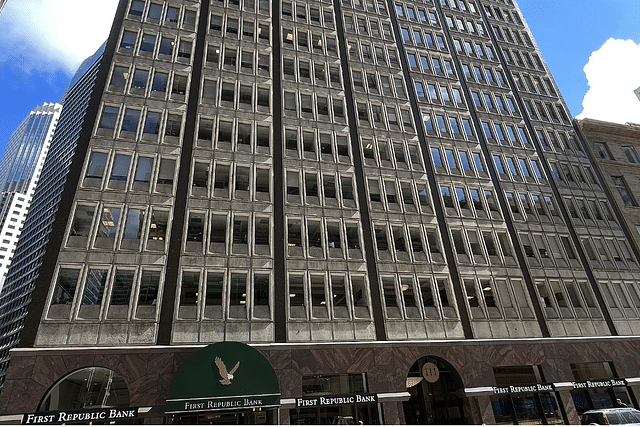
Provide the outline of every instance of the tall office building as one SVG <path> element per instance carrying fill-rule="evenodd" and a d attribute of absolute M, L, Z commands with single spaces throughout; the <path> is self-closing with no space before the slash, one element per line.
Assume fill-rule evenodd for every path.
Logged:
<path fill-rule="evenodd" d="M 0 183 L 2 183 L 2 197 L 0 201 L 0 265 L 0 290 L 2 289 L 10 263 L 36 187 L 53 134 L 55 130 L 62 107 L 60 104 L 45 103 L 33 110 L 12 135 L 7 144 L 4 155 L 0 161 Z"/>
<path fill-rule="evenodd" d="M 55 218 L 30 213 L 25 226 L 32 240 L 20 242 L 7 286 L 29 290 L 19 311 L 26 319 L 3 328 L 21 341 L 12 352 L 0 401 L 2 414 L 25 413 L 25 421 L 142 418 L 150 422 L 333 423 L 575 423 L 586 409 L 623 402 L 637 405 L 640 313 L 638 250 L 597 174 L 517 5 L 510 0 L 305 0 L 122 0 L 102 60 L 95 66 L 91 102 L 66 100 L 77 108 L 60 119 L 83 116 L 73 144 L 53 142 L 66 168 L 50 154 L 42 174 L 54 177 L 36 190 L 36 198 Z M 0 318 L 12 321 L 4 302 Z"/>

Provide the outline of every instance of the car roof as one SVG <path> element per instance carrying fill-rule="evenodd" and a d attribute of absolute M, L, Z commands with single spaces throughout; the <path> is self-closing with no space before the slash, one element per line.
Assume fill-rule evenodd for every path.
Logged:
<path fill-rule="evenodd" d="M 635 408 L 631 408 L 619 407 L 617 408 L 607 408 L 590 410 L 585 412 L 584 414 L 591 413 L 611 412 L 616 411 L 624 410 L 628 410 L 637 411 Z"/>

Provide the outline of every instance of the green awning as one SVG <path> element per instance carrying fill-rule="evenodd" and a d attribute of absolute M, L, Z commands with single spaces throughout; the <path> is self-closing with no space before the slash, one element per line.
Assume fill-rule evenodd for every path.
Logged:
<path fill-rule="evenodd" d="M 261 352 L 245 344 L 236 342 L 223 342 L 207 346 L 194 354 L 180 366 L 169 389 L 165 413 L 176 413 L 199 412 L 261 408 L 280 407 L 280 392 L 278 379 L 271 364 Z"/>

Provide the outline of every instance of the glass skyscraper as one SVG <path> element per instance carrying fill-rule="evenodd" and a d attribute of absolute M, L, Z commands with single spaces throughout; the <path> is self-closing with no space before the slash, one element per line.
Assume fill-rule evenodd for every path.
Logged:
<path fill-rule="evenodd" d="M 0 290 L 4 283 L 9 266 L 40 174 L 62 108 L 60 104 L 45 104 L 33 110 L 10 137 L 0 164 L 0 181 L 2 185 L 2 198 L 0 202 L 0 238 L 3 242 L 0 246 Z"/>

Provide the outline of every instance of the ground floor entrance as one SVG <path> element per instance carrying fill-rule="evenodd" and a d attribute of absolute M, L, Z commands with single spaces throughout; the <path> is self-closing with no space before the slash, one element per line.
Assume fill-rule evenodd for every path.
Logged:
<path fill-rule="evenodd" d="M 445 362 L 439 359 L 431 357 L 425 357 L 417 361 L 411 366 L 407 380 L 407 389 L 411 396 L 403 405 L 405 420 L 406 424 L 420 425 L 437 424 L 467 424 L 463 406 L 463 400 L 459 394 L 463 388 L 460 378 L 456 371 Z"/>
<path fill-rule="evenodd" d="M 169 346 L 90 348 L 27 348 L 14 350 L 0 399 L 0 424 L 122 424 L 217 424 L 238 425 L 261 424 L 305 425 L 440 424 L 580 424 L 582 414 L 588 410 L 617 406 L 638 407 L 637 397 L 640 393 L 640 372 L 636 358 L 640 351 L 640 338 L 609 337 L 603 338 L 491 340 L 467 340 L 395 342 L 247 344 L 225 342 L 202 346 Z"/>
<path fill-rule="evenodd" d="M 167 424 L 188 425 L 246 425 L 277 424 L 277 411 L 271 410 L 266 411 L 258 410 L 251 410 L 249 411 L 210 412 L 205 412 L 196 414 L 178 415 L 169 416 L 166 420 Z"/>

